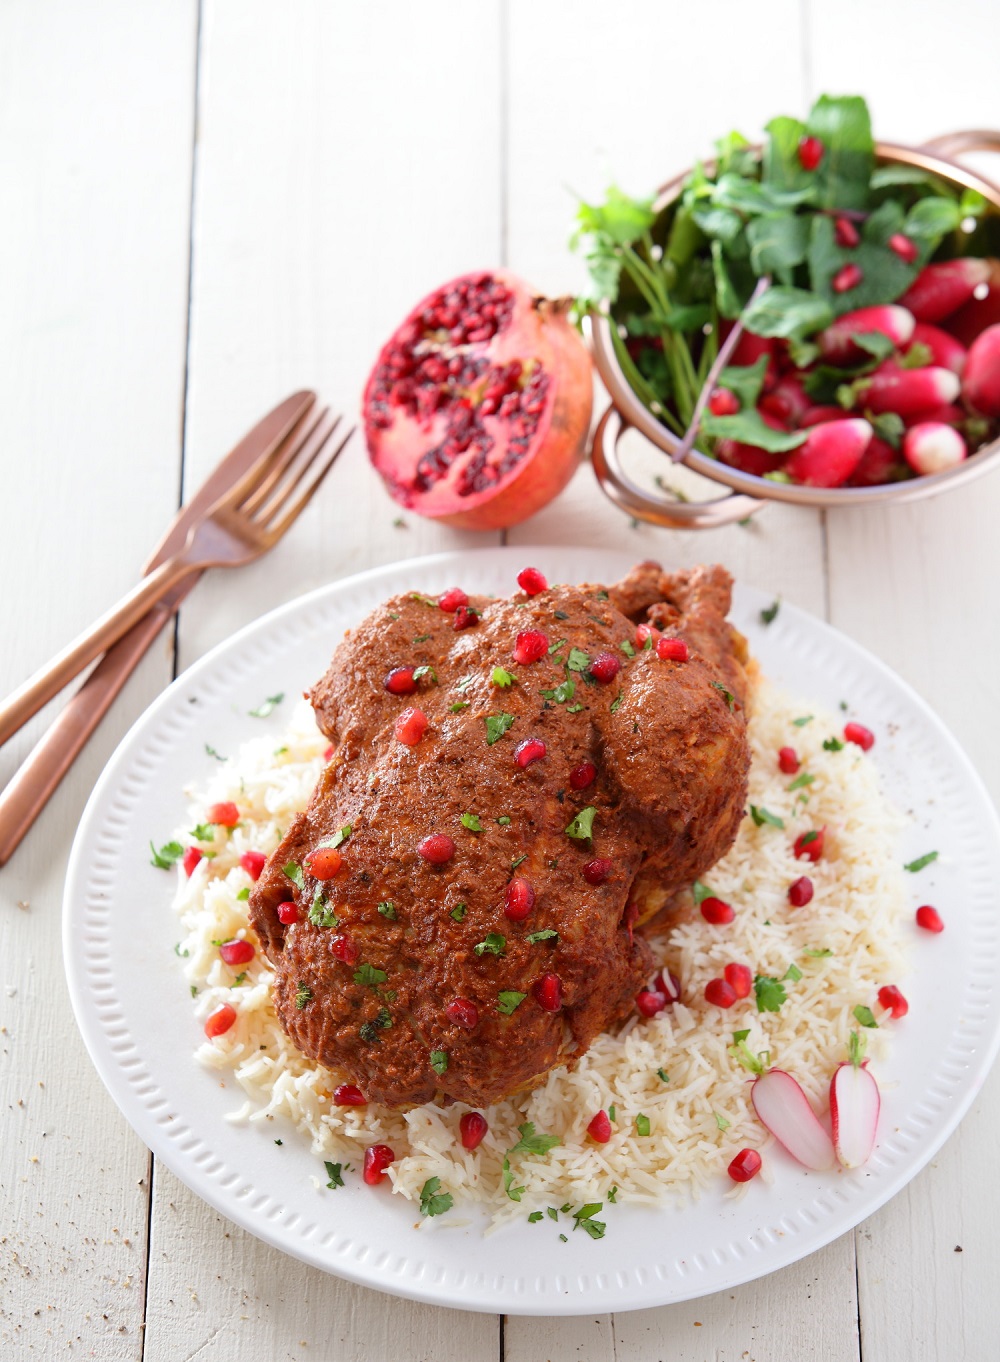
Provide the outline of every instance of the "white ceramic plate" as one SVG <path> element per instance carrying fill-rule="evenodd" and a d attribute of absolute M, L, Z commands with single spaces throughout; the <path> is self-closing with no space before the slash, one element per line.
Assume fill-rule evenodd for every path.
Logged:
<path fill-rule="evenodd" d="M 774 1186 L 754 1182 L 741 1200 L 724 1199 L 725 1183 L 680 1209 L 614 1208 L 603 1241 L 575 1234 L 563 1245 L 551 1228 L 520 1222 L 484 1239 L 478 1223 L 454 1228 L 435 1220 L 418 1229 L 412 1204 L 354 1181 L 334 1194 L 314 1189 L 318 1161 L 292 1132 L 276 1150 L 273 1128 L 233 1126 L 222 1118 L 241 1102 L 239 1090 L 196 1066 L 190 1054 L 199 1036 L 173 947 L 178 929 L 170 904 L 173 881 L 149 865 L 149 839 L 164 836 L 184 817 L 183 785 L 207 769 L 206 741 L 225 753 L 262 728 L 245 714 L 269 693 L 296 693 L 320 676 L 340 635 L 388 595 L 405 590 L 437 592 L 458 582 L 470 592 L 508 593 L 522 564 L 534 562 L 554 581 L 612 581 L 631 565 L 625 555 L 543 548 L 448 554 L 394 565 L 334 583 L 266 616 L 211 652 L 174 683 L 135 725 L 112 759 L 88 803 L 71 856 L 64 906 L 65 961 L 76 1017 L 100 1076 L 139 1135 L 190 1188 L 243 1228 L 303 1261 L 375 1288 L 452 1307 L 549 1316 L 650 1307 L 732 1287 L 787 1265 L 853 1227 L 910 1181 L 953 1131 L 980 1087 L 1000 1040 L 1000 994 L 995 985 L 999 933 L 1000 829 L 991 803 L 965 754 L 918 696 L 875 658 L 823 623 L 787 605 L 767 629 L 758 620 L 765 596 L 740 587 L 733 616 L 769 675 L 794 692 L 836 709 L 841 700 L 878 735 L 876 756 L 894 801 L 913 815 L 903 859 L 937 849 L 940 859 L 912 878 L 912 903 L 935 902 L 948 925 L 940 937 L 913 930 L 914 975 L 904 987 L 912 1008 L 898 1030 L 893 1060 L 882 1068 L 884 1096 L 878 1148 L 866 1168 L 850 1173 L 810 1174 L 773 1149 Z M 281 710 L 265 722 L 281 729 Z"/>

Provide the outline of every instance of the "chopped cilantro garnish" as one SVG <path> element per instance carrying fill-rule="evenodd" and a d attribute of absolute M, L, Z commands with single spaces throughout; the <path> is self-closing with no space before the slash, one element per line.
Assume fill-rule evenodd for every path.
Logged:
<path fill-rule="evenodd" d="M 520 1139 L 507 1151 L 508 1155 L 519 1153 L 526 1153 L 538 1155 L 544 1155 L 562 1142 L 558 1137 L 542 1133 L 536 1134 L 534 1123 L 527 1122 L 518 1126 Z"/>
<path fill-rule="evenodd" d="M 774 600 L 770 606 L 761 609 L 759 613 L 760 619 L 765 626 L 771 624 L 777 616 L 779 612 L 781 604 L 780 596 Z"/>
<path fill-rule="evenodd" d="M 384 901 L 377 904 L 377 912 L 382 916 L 390 920 L 397 920 L 397 913 L 393 901 Z"/>
<path fill-rule="evenodd" d="M 527 858 L 527 853 L 524 853 L 512 859 L 511 864 L 511 869 L 517 869 Z"/>
<path fill-rule="evenodd" d="M 462 692 L 466 690 L 468 686 L 472 684 L 476 678 L 475 674 L 468 674 L 457 682 L 455 688 Z"/>
<path fill-rule="evenodd" d="M 295 1005 L 297 1010 L 303 1010 L 312 999 L 313 995 L 311 990 L 306 984 L 300 984 L 296 990 Z"/>
<path fill-rule="evenodd" d="M 171 841 L 165 844 L 158 851 L 150 840 L 150 847 L 152 854 L 151 864 L 157 868 L 168 869 L 185 854 L 183 845 L 176 841 Z"/>
<path fill-rule="evenodd" d="M 447 1052 L 439 1050 L 435 1050 L 430 1052 L 429 1062 L 432 1069 L 439 1075 L 444 1073 L 448 1067 L 448 1056 Z"/>
<path fill-rule="evenodd" d="M 853 1015 L 859 1024 L 867 1028 L 877 1028 L 878 1024 L 871 1009 L 864 1005 L 859 1005 L 853 1008 Z"/>
<path fill-rule="evenodd" d="M 822 745 L 824 750 L 835 752 L 843 749 L 845 745 L 841 740 L 835 737 L 831 737 L 823 741 Z"/>
<path fill-rule="evenodd" d="M 802 772 L 786 787 L 789 792 L 811 785 L 816 779 L 815 775 L 806 772 Z"/>
<path fill-rule="evenodd" d="M 564 1243 L 568 1242 L 568 1239 L 566 1235 L 561 1233 L 559 1236 L 560 1241 Z"/>
<path fill-rule="evenodd" d="M 221 762 L 227 761 L 227 758 L 221 754 L 212 746 L 207 743 L 204 745 L 206 754 Z"/>
<path fill-rule="evenodd" d="M 717 1127 L 720 1131 L 724 1131 L 729 1128 L 731 1122 L 720 1113 L 718 1112 L 713 1112 Z"/>
<path fill-rule="evenodd" d="M 190 987 L 190 993 L 192 998 L 197 996 L 198 990 L 196 986 L 192 984 Z"/>
<path fill-rule="evenodd" d="M 638 1113 L 635 1119 L 635 1124 L 636 1134 L 641 1137 L 649 1136 L 650 1132 L 650 1122 L 648 1116 L 642 1113 Z"/>
<path fill-rule="evenodd" d="M 615 1104 L 609 1105 L 608 1112 L 609 1118 L 612 1122 L 616 1121 L 616 1108 Z"/>
<path fill-rule="evenodd" d="M 904 865 L 904 870 L 913 873 L 918 872 L 937 859 L 939 854 L 936 850 L 922 856 L 911 862 Z"/>
<path fill-rule="evenodd" d="M 482 832 L 482 827 L 481 820 L 477 815 L 465 812 L 460 817 L 461 824 L 468 830 L 474 832 Z"/>
<path fill-rule="evenodd" d="M 501 826 L 510 826 L 511 822 L 510 816 L 506 815 L 501 815 L 496 820 L 497 824 Z"/>
<path fill-rule="evenodd" d="M 457 713 L 469 707 L 469 702 L 459 701 L 450 705 L 450 713 Z"/>
<path fill-rule="evenodd" d="M 712 680 L 710 683 L 712 687 L 719 691 L 731 711 L 735 709 L 735 696 L 726 686 L 719 682 Z"/>
<path fill-rule="evenodd" d="M 451 1193 L 438 1193 L 441 1183 L 439 1177 L 434 1176 L 428 1179 L 423 1185 L 420 1195 L 420 1208 L 421 1214 L 432 1217 L 446 1212 L 453 1206 L 453 1197 Z"/>
<path fill-rule="evenodd" d="M 577 713 L 584 709 L 584 705 L 581 703 L 577 703 L 567 707 L 567 713 Z"/>
<path fill-rule="evenodd" d="M 308 916 L 309 922 L 314 925 L 326 928 L 332 928 L 338 926 L 338 920 L 333 909 L 329 904 L 325 892 L 321 889 L 317 888 Z"/>
<path fill-rule="evenodd" d="M 268 697 L 259 705 L 255 708 L 248 711 L 250 717 L 265 718 L 269 716 L 278 705 L 282 703 L 285 697 L 283 692 Z"/>
<path fill-rule="evenodd" d="M 828 948 L 808 948 L 803 952 L 805 956 L 813 958 L 827 958 L 832 956 L 833 952 Z"/>
<path fill-rule="evenodd" d="M 566 639 L 561 639 L 548 646 L 548 655 L 552 656 L 557 653 L 566 645 L 567 641 Z"/>
<path fill-rule="evenodd" d="M 498 997 L 498 1010 L 502 1015 L 511 1016 L 527 995 L 514 990 L 500 991 Z"/>
<path fill-rule="evenodd" d="M 606 1224 L 593 1218 L 602 1208 L 603 1203 L 588 1203 L 574 1213 L 575 1228 L 581 1228 L 594 1239 L 599 1239 L 603 1237 L 606 1231 Z"/>
<path fill-rule="evenodd" d="M 542 941 L 549 940 L 559 940 L 559 933 L 553 929 L 547 928 L 527 935 L 525 939 L 529 944 L 535 944 Z"/>
<path fill-rule="evenodd" d="M 803 727 L 812 721 L 814 717 L 813 715 L 807 715 L 796 718 L 792 721 L 794 726 L 799 727 Z"/>
<path fill-rule="evenodd" d="M 501 934 L 492 932 L 483 941 L 474 946 L 474 953 L 478 956 L 488 953 L 498 957 L 505 955 L 506 938 Z"/>
<path fill-rule="evenodd" d="M 461 922 L 465 917 L 467 909 L 467 905 L 463 902 L 456 905 L 450 912 L 450 917 L 457 922 Z"/>
<path fill-rule="evenodd" d="M 759 1012 L 778 1012 L 783 1004 L 787 999 L 787 993 L 782 982 L 772 976 L 762 975 L 756 975 L 754 982 L 754 989 Z"/>
<path fill-rule="evenodd" d="M 750 804 L 750 813 L 754 823 L 758 828 L 765 824 L 765 823 L 778 828 L 785 828 L 784 820 L 778 816 L 773 814 L 765 808 Z"/>
<path fill-rule="evenodd" d="M 692 893 L 695 905 L 700 905 L 706 897 L 715 897 L 715 891 L 705 883 L 697 879 L 692 886 Z"/>
<path fill-rule="evenodd" d="M 783 981 L 793 982 L 798 982 L 802 977 L 802 971 L 793 963 L 789 965 L 784 977 L 782 977 Z"/>
<path fill-rule="evenodd" d="M 620 692 L 611 703 L 610 708 L 610 712 L 613 713 L 617 712 L 622 702 L 623 694 Z"/>
<path fill-rule="evenodd" d="M 528 1223 L 537 1223 L 543 1219 L 543 1212 L 539 1211 L 536 1211 L 529 1214 L 528 1219 Z"/>
<path fill-rule="evenodd" d="M 439 609 L 439 604 L 438 599 L 416 592 L 410 593 L 410 599 L 415 602 L 419 603 L 434 609 Z"/>
<path fill-rule="evenodd" d="M 580 673 L 585 672 L 590 664 L 590 658 L 588 654 L 575 646 L 571 647 L 566 665 L 569 670 Z"/>
<path fill-rule="evenodd" d="M 283 872 L 300 890 L 304 890 L 305 886 L 303 873 L 301 868 L 295 861 L 290 861 L 284 865 Z"/>
<path fill-rule="evenodd" d="M 238 974 L 233 982 L 230 986 L 232 988 L 241 985 L 247 977 L 247 972 L 243 971 Z"/>
<path fill-rule="evenodd" d="M 579 840 L 591 840 L 593 835 L 593 824 L 597 810 L 595 806 L 588 806 L 581 810 L 565 829 L 567 836 Z"/>
<path fill-rule="evenodd" d="M 817 840 L 819 834 L 814 828 L 801 835 L 799 841 L 801 846 L 806 846 Z"/>
<path fill-rule="evenodd" d="M 608 1193 L 608 1201 L 612 1204 L 616 1204 L 618 1188 L 617 1185 L 613 1185 Z"/>
<path fill-rule="evenodd" d="M 354 982 L 360 986 L 376 989 L 379 984 L 386 982 L 387 978 L 386 972 L 364 961 L 354 973 Z"/>
<path fill-rule="evenodd" d="M 510 729 L 514 722 L 514 716 L 504 712 L 499 714 L 486 716 L 485 721 L 488 745 L 492 745 Z"/>
<path fill-rule="evenodd" d="M 630 641 L 626 640 L 619 644 L 620 650 L 627 656 L 631 658 L 635 656 L 636 651 L 634 646 Z"/>
<path fill-rule="evenodd" d="M 551 700 L 557 703 L 563 703 L 574 698 L 576 684 L 570 677 L 553 689 L 543 689 L 540 693 L 544 699 Z"/>
<path fill-rule="evenodd" d="M 214 824 L 210 823 L 198 823 L 191 833 L 191 836 L 200 841 L 211 841 L 214 837 Z"/>
<path fill-rule="evenodd" d="M 507 688 L 513 685 L 515 681 L 514 676 L 505 669 L 497 665 L 492 672 L 492 679 L 493 685 L 502 688 Z"/>
<path fill-rule="evenodd" d="M 329 1179 L 326 1185 L 328 1189 L 334 1189 L 345 1185 L 342 1177 L 342 1164 L 328 1161 L 324 1161 L 324 1165 Z"/>
<path fill-rule="evenodd" d="M 548 1207 L 546 1211 L 547 1216 L 554 1221 L 557 1221 L 559 1212 L 556 1208 Z"/>
<path fill-rule="evenodd" d="M 750 1033 L 749 1028 L 734 1031 L 733 1036 L 733 1040 L 736 1045 L 748 1038 Z"/>
<path fill-rule="evenodd" d="M 503 1180 L 505 1192 L 509 1199 L 519 1202 L 523 1193 L 526 1189 L 522 1186 L 516 1187 L 513 1186 L 514 1176 L 510 1168 L 510 1164 L 509 1157 L 505 1157 L 502 1164 Z"/>
<path fill-rule="evenodd" d="M 180 947 L 180 943 L 175 943 L 174 948 L 174 953 L 180 958 L 186 958 L 190 956 L 190 951 L 186 948 L 182 950 Z M 222 944 L 221 941 L 217 943 L 213 941 L 213 945 L 218 944 Z"/>
<path fill-rule="evenodd" d="M 569 616 L 567 612 L 560 610 L 554 610 L 554 618 L 563 621 L 567 620 Z"/>
<path fill-rule="evenodd" d="M 322 839 L 317 845 L 318 848 L 337 848 L 349 839 L 352 834 L 352 825 L 345 825 L 329 837 Z"/>
<path fill-rule="evenodd" d="M 415 680 L 420 681 L 426 677 L 430 680 L 431 684 L 438 685 L 438 679 L 436 671 L 431 665 L 421 665 L 414 669 L 413 676 Z"/>

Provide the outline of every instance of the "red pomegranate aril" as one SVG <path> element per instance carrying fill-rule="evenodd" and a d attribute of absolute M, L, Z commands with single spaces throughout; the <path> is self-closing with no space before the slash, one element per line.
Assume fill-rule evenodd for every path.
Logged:
<path fill-rule="evenodd" d="M 329 744 L 324 750 L 323 757 L 325 761 L 329 762 L 333 756 L 335 749 L 333 744 Z"/>
<path fill-rule="evenodd" d="M 276 909 L 276 913 L 280 922 L 284 925 L 291 925 L 298 922 L 300 918 L 298 906 L 294 901 L 286 901 L 279 904 Z"/>
<path fill-rule="evenodd" d="M 191 876 L 195 868 L 203 858 L 204 853 L 197 847 L 193 846 L 189 846 L 185 851 L 182 860 L 182 867 L 187 877 Z"/>
<path fill-rule="evenodd" d="M 524 769 L 533 763 L 544 758 L 547 750 L 544 742 L 537 738 L 527 738 L 520 742 L 514 750 L 514 762 L 520 769 Z"/>
<path fill-rule="evenodd" d="M 488 1123 L 480 1113 L 475 1111 L 463 1113 L 459 1123 L 460 1140 L 463 1147 L 468 1150 L 475 1150 L 488 1132 Z"/>
<path fill-rule="evenodd" d="M 714 896 L 708 896 L 701 901 L 700 910 L 705 921 L 714 925 L 724 925 L 732 922 L 735 917 L 734 909 L 727 903 Z"/>
<path fill-rule="evenodd" d="M 760 1155 L 755 1149 L 745 1148 L 738 1153 L 730 1163 L 727 1170 L 730 1178 L 736 1183 L 745 1183 L 753 1179 L 762 1168 L 762 1160 Z"/>
<path fill-rule="evenodd" d="M 536 980 L 532 990 L 534 998 L 542 1009 L 551 1012 L 556 1012 L 560 1010 L 562 1001 L 562 986 L 559 977 L 553 973 L 545 973 Z"/>
<path fill-rule="evenodd" d="M 907 1000 L 899 989 L 894 984 L 880 987 L 878 994 L 878 1000 L 881 1006 L 889 1012 L 894 1020 L 902 1019 L 908 1013 L 909 1005 Z"/>
<path fill-rule="evenodd" d="M 453 627 L 455 631 L 461 631 L 465 629 L 473 627 L 478 623 L 479 617 L 478 613 L 467 606 L 461 604 L 455 611 L 454 616 Z"/>
<path fill-rule="evenodd" d="M 394 1162 L 395 1156 L 391 1147 L 383 1144 L 376 1144 L 366 1148 L 363 1160 L 363 1177 L 366 1184 L 373 1186 L 377 1185 L 385 1179 L 385 1170 Z"/>
<path fill-rule="evenodd" d="M 252 944 L 244 939 L 234 939 L 219 946 L 219 955 L 227 965 L 239 965 L 248 963 L 254 958 L 255 950 Z"/>
<path fill-rule="evenodd" d="M 724 978 L 716 978 L 711 980 L 706 984 L 704 993 L 705 999 L 709 1004 L 725 1009 L 732 1007 L 737 1000 L 737 994 L 731 985 Z"/>
<path fill-rule="evenodd" d="M 537 661 L 546 655 L 549 644 L 548 635 L 539 630 L 529 630 L 517 633 L 513 655 L 514 661 L 521 665 L 529 665 Z"/>
<path fill-rule="evenodd" d="M 918 926 L 933 933 L 941 933 L 944 929 L 944 923 L 937 909 L 929 905 L 922 905 L 916 910 L 915 919 Z"/>
<path fill-rule="evenodd" d="M 838 245 L 844 248 L 852 248 L 857 246 L 861 238 L 857 228 L 849 218 L 837 217 L 834 224 L 835 237 Z"/>
<path fill-rule="evenodd" d="M 736 963 L 728 963 L 724 969 L 724 979 L 734 991 L 737 999 L 742 999 L 748 997 L 752 989 L 753 983 L 753 974 L 748 965 Z"/>
<path fill-rule="evenodd" d="M 716 388 L 709 397 L 708 406 L 711 413 L 720 417 L 734 415 L 740 411 L 741 405 L 738 397 L 731 390 L 724 388 Z"/>
<path fill-rule="evenodd" d="M 660 637 L 655 644 L 657 655 L 663 660 L 670 660 L 680 662 L 685 662 L 689 660 L 690 654 L 689 647 L 684 640 L 673 637 Z"/>
<path fill-rule="evenodd" d="M 405 695 L 414 693 L 417 689 L 417 682 L 414 677 L 415 668 L 411 666 L 403 666 L 391 670 L 384 679 L 383 684 L 385 691 L 395 695 Z"/>
<path fill-rule="evenodd" d="M 824 852 L 825 834 L 826 829 L 825 824 L 822 828 L 806 831 L 796 838 L 793 848 L 794 857 L 807 859 L 814 863 L 818 862 L 822 857 Z"/>
<path fill-rule="evenodd" d="M 818 138 L 811 136 L 804 136 L 799 141 L 797 152 L 800 165 L 807 171 L 813 171 L 818 167 L 823 157 L 825 149 L 823 142 Z"/>
<path fill-rule="evenodd" d="M 475 1003 L 468 999 L 460 997 L 451 1001 L 445 1008 L 446 1015 L 452 1023 L 468 1030 L 474 1029 L 479 1020 L 479 1013 Z"/>
<path fill-rule="evenodd" d="M 650 647 L 655 646 L 657 641 L 661 636 L 661 631 L 654 626 L 648 623 L 641 623 L 636 626 L 635 635 L 635 646 L 639 649 L 645 649 L 648 640 L 651 640 Z"/>
<path fill-rule="evenodd" d="M 259 879 L 267 859 L 264 853 L 256 851 L 247 851 L 240 856 L 240 865 L 255 882 Z"/>
<path fill-rule="evenodd" d="M 897 233 L 890 236 L 887 244 L 894 253 L 906 263 L 912 263 L 918 258 L 919 250 L 913 241 L 903 234 Z"/>
<path fill-rule="evenodd" d="M 601 1108 L 595 1115 L 588 1124 L 587 1129 L 588 1134 L 596 1143 L 603 1144 L 608 1142 L 611 1137 L 612 1131 L 610 1119 L 606 1111 Z"/>
<path fill-rule="evenodd" d="M 444 613 L 455 613 L 459 608 L 468 606 L 468 595 L 459 588 L 455 587 L 443 592 L 438 600 L 438 606 Z"/>
<path fill-rule="evenodd" d="M 644 989 L 637 994 L 635 1000 L 636 1009 L 643 1017 L 651 1018 L 666 1008 L 668 1000 L 665 994 L 657 990 L 649 989 Z"/>
<path fill-rule="evenodd" d="M 848 741 L 861 747 L 863 751 L 868 751 L 874 745 L 875 736 L 867 727 L 855 722 L 849 722 L 844 729 L 844 738 Z"/>
<path fill-rule="evenodd" d="M 607 685 L 617 676 L 621 668 L 621 663 L 618 657 L 608 652 L 600 652 L 592 660 L 589 667 L 589 672 L 601 685 Z"/>
<path fill-rule="evenodd" d="M 611 875 L 613 868 L 613 862 L 607 858 L 596 858 L 584 864 L 583 871 L 583 877 L 590 885 L 597 886 L 604 884 Z"/>
<path fill-rule="evenodd" d="M 778 765 L 781 772 L 788 775 L 793 775 L 797 773 L 800 767 L 800 763 L 795 749 L 787 746 L 780 749 L 778 755 Z"/>
<path fill-rule="evenodd" d="M 529 596 L 536 596 L 548 588 L 547 578 L 535 567 L 526 567 L 517 575 L 517 581 L 522 590 Z"/>
<path fill-rule="evenodd" d="M 572 769 L 569 778 L 570 787 L 575 791 L 580 791 L 589 787 L 595 779 L 597 773 L 595 765 L 587 761 Z"/>
<path fill-rule="evenodd" d="M 420 741 L 428 727 L 428 719 L 423 711 L 415 707 L 408 707 L 401 712 L 395 721 L 394 730 L 394 735 L 397 741 L 408 746 L 416 746 Z"/>
<path fill-rule="evenodd" d="M 864 275 L 862 268 L 853 262 L 843 266 L 833 277 L 831 285 L 834 292 L 843 293 L 854 289 L 863 281 Z"/>
<path fill-rule="evenodd" d="M 454 856 L 456 845 L 452 838 L 445 834 L 435 833 L 427 836 L 419 843 L 416 849 L 418 854 L 425 860 L 434 865 L 441 865 L 446 863 Z"/>
<path fill-rule="evenodd" d="M 230 1004 L 226 1003 L 217 1008 L 209 1015 L 204 1024 L 204 1033 L 210 1039 L 214 1038 L 227 1032 L 235 1023 L 237 1016 L 236 1010 Z"/>
<path fill-rule="evenodd" d="M 343 934 L 337 934 L 330 941 L 330 951 L 334 958 L 347 965 L 355 965 L 360 957 L 360 950 L 357 944 L 349 937 Z"/>
<path fill-rule="evenodd" d="M 519 922 L 525 920 L 532 911 L 535 901 L 535 891 L 530 882 L 522 878 L 515 878 L 509 882 L 505 889 L 504 896 L 504 914 L 511 921 Z"/>
<path fill-rule="evenodd" d="M 209 823 L 231 828 L 235 827 L 240 822 L 240 814 L 237 806 L 234 802 L 228 801 L 215 804 L 208 809 L 207 819 Z"/>
<path fill-rule="evenodd" d="M 367 1105 L 367 1100 L 361 1090 L 355 1084 L 341 1084 L 334 1089 L 333 1096 L 334 1103 L 341 1106 L 360 1106 Z"/>
<path fill-rule="evenodd" d="M 339 850 L 331 848 L 318 848 L 307 856 L 304 863 L 307 870 L 317 880 L 324 881 L 334 878 L 342 868 L 343 858 Z"/>
<path fill-rule="evenodd" d="M 787 891 L 787 896 L 790 904 L 797 908 L 805 906 L 812 900 L 814 893 L 813 883 L 808 877 L 803 876 L 792 882 Z"/>

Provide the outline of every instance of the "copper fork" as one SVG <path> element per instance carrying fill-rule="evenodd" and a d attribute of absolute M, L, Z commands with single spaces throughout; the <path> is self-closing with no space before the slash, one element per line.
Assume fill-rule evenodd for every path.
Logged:
<path fill-rule="evenodd" d="M 310 416 L 300 438 L 258 460 L 190 531 L 183 548 L 147 576 L 110 611 L 0 704 L 0 745 L 4 742 L 95 658 L 112 645 L 182 579 L 210 567 L 238 567 L 251 562 L 273 547 L 301 514 L 350 437 L 350 428 L 336 444 L 332 443 L 342 419 L 325 407 Z"/>

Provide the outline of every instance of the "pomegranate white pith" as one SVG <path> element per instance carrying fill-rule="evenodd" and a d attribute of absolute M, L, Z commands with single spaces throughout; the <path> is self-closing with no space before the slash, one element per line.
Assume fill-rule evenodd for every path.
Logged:
<path fill-rule="evenodd" d="M 484 530 L 512 526 L 538 511 L 566 486 L 580 459 L 589 428 L 592 404 L 591 359 L 581 338 L 566 318 L 564 304 L 538 297 L 524 282 L 503 271 L 465 275 L 436 290 L 415 308 L 380 353 L 364 394 L 363 413 L 369 456 L 394 499 L 407 508 L 458 527 Z"/>

